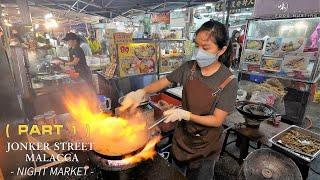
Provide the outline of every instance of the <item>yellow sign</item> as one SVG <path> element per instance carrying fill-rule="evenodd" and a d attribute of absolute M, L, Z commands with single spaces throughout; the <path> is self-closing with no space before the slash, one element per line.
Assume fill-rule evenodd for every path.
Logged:
<path fill-rule="evenodd" d="M 157 61 L 156 52 L 156 44 L 154 43 L 129 43 L 125 44 L 119 44 L 118 47 L 119 68 L 120 72 L 120 76 L 122 77 L 141 74 L 156 72 L 157 66 L 157 64 L 156 59 Z"/>

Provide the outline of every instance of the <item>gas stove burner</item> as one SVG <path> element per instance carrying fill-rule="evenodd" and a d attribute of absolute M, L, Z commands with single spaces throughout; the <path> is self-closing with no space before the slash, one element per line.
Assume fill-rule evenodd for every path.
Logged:
<path fill-rule="evenodd" d="M 125 160 L 125 157 L 132 156 L 133 156 L 138 153 L 143 149 L 139 149 L 129 154 L 121 156 L 108 156 L 104 155 L 92 150 L 93 151 L 88 151 L 89 157 L 92 162 L 100 168 L 107 171 L 119 171 L 126 170 L 132 168 L 136 166 L 142 162 L 132 163 Z"/>
<path fill-rule="evenodd" d="M 289 158 L 284 155 L 270 149 L 262 148 L 263 149 L 256 150 L 249 154 L 244 161 L 243 165 L 243 169 L 244 177 L 246 180 L 269 179 L 275 180 L 282 179 L 298 180 L 302 180 L 302 176 L 297 165 Z"/>
<path fill-rule="evenodd" d="M 238 101 L 236 105 L 236 108 L 240 114 L 242 114 L 245 120 L 245 122 L 246 126 L 255 128 L 259 128 L 261 122 L 265 120 L 266 119 L 270 118 L 275 115 L 275 111 L 272 107 L 265 104 L 252 102 L 246 101 Z"/>

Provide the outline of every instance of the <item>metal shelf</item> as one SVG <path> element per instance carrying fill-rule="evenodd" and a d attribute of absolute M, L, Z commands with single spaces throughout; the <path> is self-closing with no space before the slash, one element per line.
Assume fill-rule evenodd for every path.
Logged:
<path fill-rule="evenodd" d="M 264 72 L 264 74 L 252 72 L 248 72 L 243 70 L 238 71 L 241 73 L 252 75 L 255 75 L 267 77 L 272 78 L 277 78 L 281 79 L 294 81 L 308 83 L 308 84 L 312 84 L 316 82 L 314 81 L 312 81 L 297 79 L 285 77 L 275 75 L 265 74 Z M 320 77 L 319 75 L 318 79 Z"/>
<path fill-rule="evenodd" d="M 158 74 L 160 75 L 163 75 L 170 74 L 172 71 L 168 72 L 164 72 Z"/>
<path fill-rule="evenodd" d="M 161 39 L 157 40 L 161 42 L 162 41 L 186 41 L 188 39 Z"/>
<path fill-rule="evenodd" d="M 117 76 L 111 77 L 109 77 L 105 76 L 103 71 L 97 71 L 96 73 L 101 76 L 108 80 L 112 80 L 110 79 L 114 80 L 125 79 L 125 78 L 136 77 L 148 75 L 157 75 L 157 72 L 148 73 L 142 74 L 133 75 L 122 77 Z"/>

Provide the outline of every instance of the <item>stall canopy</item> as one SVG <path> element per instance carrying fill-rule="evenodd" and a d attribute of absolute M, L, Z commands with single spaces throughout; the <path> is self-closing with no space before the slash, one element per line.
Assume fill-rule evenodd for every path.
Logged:
<path fill-rule="evenodd" d="M 34 6 L 39 6 L 51 8 L 55 9 L 59 9 L 94 15 L 110 18 L 113 18 L 119 16 L 125 16 L 132 11 L 157 12 L 173 10 L 173 9 L 189 7 L 201 4 L 208 2 L 215 2 L 219 0 L 157 0 L 29 0 L 29 5 Z M 6 0 L 4 1 L 10 1 Z"/>

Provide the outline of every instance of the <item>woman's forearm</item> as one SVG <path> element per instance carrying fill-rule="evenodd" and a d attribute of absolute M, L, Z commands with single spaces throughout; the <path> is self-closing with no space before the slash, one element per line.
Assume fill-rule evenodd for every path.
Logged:
<path fill-rule="evenodd" d="M 148 94 L 156 93 L 157 92 L 167 87 L 171 84 L 170 81 L 168 81 L 166 77 L 164 77 L 160 79 L 143 88 L 144 91 Z"/>

